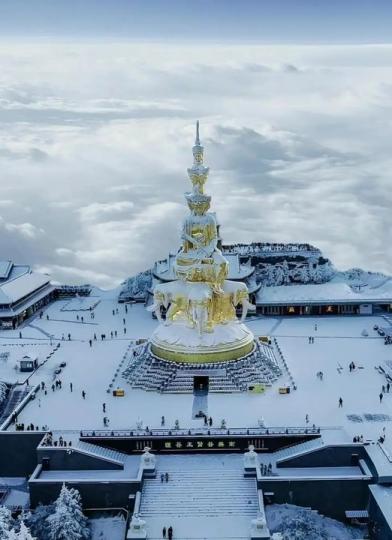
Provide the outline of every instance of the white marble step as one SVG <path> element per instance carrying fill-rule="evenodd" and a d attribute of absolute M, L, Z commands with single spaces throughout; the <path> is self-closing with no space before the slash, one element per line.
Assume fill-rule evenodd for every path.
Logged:
<path fill-rule="evenodd" d="M 242 468 L 227 468 L 195 466 L 184 469 L 179 462 L 177 468 L 174 462 L 165 464 L 158 472 L 156 479 L 145 480 L 143 487 L 140 511 L 143 516 L 169 515 L 178 517 L 201 516 L 243 515 L 256 516 L 258 509 L 257 485 L 254 478 L 244 478 Z M 161 482 L 160 476 L 161 472 L 169 472 L 169 482 Z"/>

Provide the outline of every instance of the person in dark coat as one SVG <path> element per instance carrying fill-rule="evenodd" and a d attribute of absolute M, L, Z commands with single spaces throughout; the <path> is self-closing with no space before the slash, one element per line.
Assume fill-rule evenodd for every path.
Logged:
<path fill-rule="evenodd" d="M 168 539 L 171 540 L 172 540 L 173 536 L 173 529 L 171 525 L 168 530 Z"/>
<path fill-rule="evenodd" d="M 165 538 L 166 538 L 166 527 L 164 526 L 162 530 L 162 537 Z"/>

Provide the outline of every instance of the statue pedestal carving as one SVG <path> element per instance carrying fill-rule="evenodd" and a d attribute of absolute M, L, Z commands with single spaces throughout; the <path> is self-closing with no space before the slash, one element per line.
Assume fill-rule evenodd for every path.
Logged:
<path fill-rule="evenodd" d="M 130 525 L 127 534 L 127 539 L 138 539 L 138 540 L 147 538 L 146 522 L 139 517 L 138 514 L 133 514 Z"/>

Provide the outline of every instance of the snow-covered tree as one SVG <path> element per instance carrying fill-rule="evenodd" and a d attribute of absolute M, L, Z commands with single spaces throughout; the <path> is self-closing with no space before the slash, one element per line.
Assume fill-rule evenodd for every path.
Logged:
<path fill-rule="evenodd" d="M 310 275 L 311 281 L 318 284 L 323 282 L 323 274 L 321 269 L 319 265 L 318 264 L 315 268 L 311 268 L 309 273 Z"/>
<path fill-rule="evenodd" d="M 90 538 L 90 531 L 87 524 L 87 519 L 83 514 L 81 504 L 81 498 L 79 493 L 76 489 L 68 488 L 63 484 L 60 494 L 55 503 L 55 512 L 47 518 L 49 529 L 49 540 L 82 540 Z"/>
<path fill-rule="evenodd" d="M 17 534 L 16 538 L 19 540 L 36 540 L 35 537 L 32 536 L 29 529 L 25 524 L 23 521 L 21 521 L 20 526 L 19 532 Z"/>
<path fill-rule="evenodd" d="M 301 283 L 305 284 L 309 283 L 310 280 L 309 269 L 307 266 L 303 266 L 299 271 L 299 278 Z"/>
<path fill-rule="evenodd" d="M 30 529 L 32 535 L 36 537 L 40 540 L 49 540 L 49 525 L 47 520 L 48 516 L 54 513 L 55 507 L 54 505 L 39 505 L 35 510 L 24 517 L 24 521 Z"/>
<path fill-rule="evenodd" d="M 284 260 L 282 264 L 282 273 L 283 271 L 282 281 L 284 285 L 288 285 L 291 281 L 290 276 L 290 272 L 288 264 L 286 260 Z"/>
<path fill-rule="evenodd" d="M 274 265 L 270 264 L 269 264 L 266 269 L 266 284 L 269 286 L 271 286 L 275 284 L 275 272 Z"/>
<path fill-rule="evenodd" d="M 277 266 L 275 269 L 274 276 L 274 281 L 275 281 L 274 285 L 278 286 L 283 284 L 284 280 L 284 272 L 281 266 Z"/>
<path fill-rule="evenodd" d="M 127 279 L 123 288 L 123 292 L 135 297 L 145 297 L 150 286 L 152 282 L 152 277 L 151 270 L 147 270 Z"/>
<path fill-rule="evenodd" d="M 0 404 L 4 401 L 7 395 L 7 386 L 5 382 L 1 381 L 0 382 Z"/>
<path fill-rule="evenodd" d="M 0 506 L 0 539 L 4 539 L 8 538 L 7 535 L 11 528 L 12 522 L 12 518 L 11 513 L 9 509 L 3 506 Z"/>
<path fill-rule="evenodd" d="M 303 513 L 300 513 L 284 521 L 284 525 L 281 531 L 283 535 L 284 540 L 324 540 L 328 540 L 328 534 L 322 524 L 316 523 L 311 517 Z"/>

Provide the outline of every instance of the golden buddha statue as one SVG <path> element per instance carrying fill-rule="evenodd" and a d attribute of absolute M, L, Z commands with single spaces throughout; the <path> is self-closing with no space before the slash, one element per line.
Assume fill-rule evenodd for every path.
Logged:
<path fill-rule="evenodd" d="M 241 304 L 243 312 L 242 321 L 250 307 L 247 286 L 241 282 L 228 281 L 228 262 L 218 248 L 218 231 L 215 215 L 209 212 L 211 197 L 204 193 L 204 186 L 207 179 L 209 170 L 203 163 L 203 148 L 200 143 L 199 134 L 199 123 L 197 123 L 195 144 L 193 148 L 194 164 L 187 172 L 192 183 L 192 191 L 184 194 L 191 213 L 184 219 L 181 236 L 182 244 L 174 263 L 174 270 L 177 277 L 176 281 L 157 285 L 154 290 L 154 304 L 150 309 L 156 312 L 160 324 L 152 339 L 152 351 L 160 357 L 171 360 L 202 361 L 220 361 L 234 359 L 251 351 L 254 346 L 253 334 L 236 318 L 236 306 Z M 166 321 L 161 320 L 160 307 L 166 307 Z"/>

